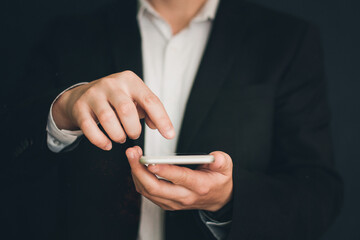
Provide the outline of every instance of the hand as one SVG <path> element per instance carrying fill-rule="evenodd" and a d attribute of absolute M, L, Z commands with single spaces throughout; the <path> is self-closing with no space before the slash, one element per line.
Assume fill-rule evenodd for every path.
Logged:
<path fill-rule="evenodd" d="M 165 138 L 170 139 L 175 136 L 175 132 L 171 122 L 162 104 L 158 98 L 144 83 L 137 75 L 130 71 L 123 72 L 114 74 L 74 88 L 66 92 L 54 103 L 52 112 L 55 123 L 60 129 L 74 130 L 80 128 L 89 141 L 101 149 L 108 150 L 112 149 L 112 144 L 110 140 L 99 128 L 97 124 L 99 122 L 102 126 L 110 138 L 115 142 L 124 143 L 127 136 L 132 139 L 136 139 L 140 136 L 141 130 L 140 118 L 144 118 L 147 125 L 153 129 L 157 129 Z"/>
<path fill-rule="evenodd" d="M 174 210 L 197 209 L 211 211 L 217 211 L 227 203 L 231 198 L 233 188 L 232 173 L 232 161 L 229 155 L 219 151 L 210 153 L 215 157 L 214 163 L 201 165 L 195 170 L 174 165 L 161 165 L 163 164 L 145 166 L 139 163 L 139 160 L 142 155 L 142 151 L 140 147 L 136 146 L 131 148 L 127 149 L 126 153 L 131 167 L 133 180 L 137 191 L 144 196 L 165 210 Z M 168 181 L 159 179 L 154 175 L 167 179 Z"/>

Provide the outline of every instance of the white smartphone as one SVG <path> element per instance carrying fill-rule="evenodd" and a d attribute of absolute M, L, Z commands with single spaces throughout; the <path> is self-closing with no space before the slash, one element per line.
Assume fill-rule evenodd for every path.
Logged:
<path fill-rule="evenodd" d="M 177 164 L 181 165 L 196 164 L 206 164 L 214 162 L 214 156 L 210 155 L 176 155 L 172 156 L 142 156 L 140 159 L 140 163 L 143 164 Z"/>

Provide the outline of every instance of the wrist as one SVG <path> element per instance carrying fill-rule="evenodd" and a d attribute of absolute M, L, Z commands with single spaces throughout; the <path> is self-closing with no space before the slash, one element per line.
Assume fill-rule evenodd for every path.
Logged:
<path fill-rule="evenodd" d="M 220 222 L 224 222 L 228 221 L 232 219 L 233 201 L 233 197 L 231 196 L 230 200 L 224 205 L 219 209 L 215 211 L 207 211 L 205 210 L 206 215 L 207 215 L 211 218 L 216 220 Z"/>
<path fill-rule="evenodd" d="M 53 119 L 56 125 L 59 129 L 72 130 L 77 130 L 78 128 L 70 119 L 67 109 L 67 103 L 69 99 L 69 91 L 66 91 L 54 102 L 52 107 L 51 112 Z"/>

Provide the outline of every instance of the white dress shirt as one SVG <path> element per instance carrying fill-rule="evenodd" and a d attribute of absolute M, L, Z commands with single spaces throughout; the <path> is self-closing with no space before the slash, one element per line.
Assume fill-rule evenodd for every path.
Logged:
<path fill-rule="evenodd" d="M 188 26 L 173 36 L 171 27 L 156 11 L 146 0 L 140 0 L 137 18 L 140 30 L 142 42 L 142 52 L 144 72 L 143 79 L 145 83 L 159 98 L 162 102 L 173 124 L 176 134 L 175 139 L 169 140 L 162 137 L 157 130 L 153 130 L 147 127 L 145 128 L 144 151 L 144 155 L 162 155 L 175 153 L 181 125 L 186 105 L 206 44 L 216 12 L 218 6 L 219 0 L 208 0 L 199 12 L 191 21 Z M 142 197 L 140 224 L 138 240 L 159 240 L 164 238 L 163 222 L 164 216 L 163 210 L 147 199 Z M 47 141 L 49 149 L 55 152 L 59 152 L 74 142 L 83 133 L 79 131 L 58 130 L 53 120 L 50 109 L 47 127 L 48 135 Z M 207 223 L 216 238 L 221 239 L 211 228 Z M 202 214 L 201 218 L 206 224 L 207 222 Z"/>

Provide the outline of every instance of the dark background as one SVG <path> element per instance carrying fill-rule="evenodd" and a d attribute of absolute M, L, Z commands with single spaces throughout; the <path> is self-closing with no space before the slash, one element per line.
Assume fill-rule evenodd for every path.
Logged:
<path fill-rule="evenodd" d="M 333 115 L 333 131 L 334 147 L 337 166 L 345 182 L 345 199 L 343 209 L 341 214 L 332 227 L 324 236 L 322 240 L 360 240 L 360 234 L 360 170 L 360 93 L 360 58 L 360 13 L 360 1 L 356 0 L 251 0 L 263 5 L 304 18 L 318 25 L 322 32 L 325 54 L 325 62 L 328 79 L 329 100 Z M 1 39 L 0 52 L 1 60 L 0 64 L 1 68 L 0 111 L 4 112 L 7 105 L 16 98 L 17 79 L 21 76 L 29 59 L 29 53 L 32 45 L 39 40 L 41 32 L 49 22 L 57 16 L 89 12 L 113 0 L 14 0 L 7 2 L 2 1 L 0 13 Z"/>

